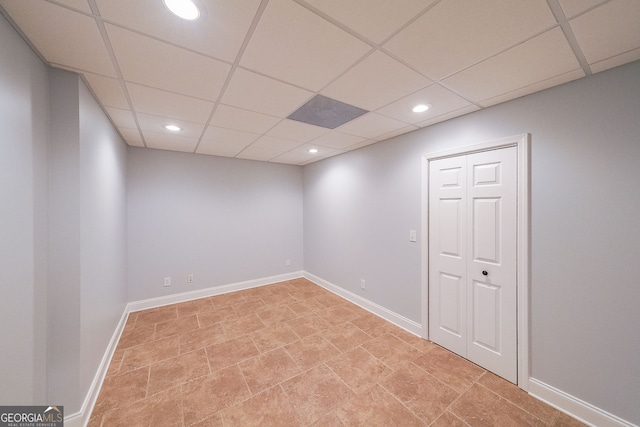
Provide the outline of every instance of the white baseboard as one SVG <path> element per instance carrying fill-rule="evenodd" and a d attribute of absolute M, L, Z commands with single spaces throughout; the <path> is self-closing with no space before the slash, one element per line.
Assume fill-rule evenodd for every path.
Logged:
<path fill-rule="evenodd" d="M 529 394 L 561 411 L 566 413 L 588 425 L 596 427 L 638 427 L 638 426 L 594 406 L 582 400 L 534 378 L 529 378 Z"/>
<path fill-rule="evenodd" d="M 296 272 L 273 276 L 225 285 L 175 294 L 127 303 L 127 312 L 132 312 L 198 299 L 238 291 L 245 290 L 257 287 L 303 277 L 303 271 Z"/>
<path fill-rule="evenodd" d="M 339 296 L 382 318 L 420 337 L 423 337 L 423 326 L 420 324 L 404 317 L 388 309 L 370 301 L 358 295 L 344 289 L 321 278 L 305 271 L 303 277 Z"/>
<path fill-rule="evenodd" d="M 65 417 L 64 422 L 65 427 L 85 427 L 88 423 L 99 394 L 113 355 L 115 351 L 128 317 L 128 311 L 125 309 L 110 340 L 104 355 L 85 398 L 80 411 Z"/>

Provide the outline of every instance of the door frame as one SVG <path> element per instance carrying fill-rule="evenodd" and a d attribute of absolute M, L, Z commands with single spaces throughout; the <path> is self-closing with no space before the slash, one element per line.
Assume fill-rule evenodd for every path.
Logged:
<path fill-rule="evenodd" d="M 422 338 L 429 338 L 428 318 L 429 272 L 429 172 L 430 162 L 439 159 L 510 147 L 517 147 L 517 228 L 516 232 L 517 244 L 516 270 L 517 268 L 517 384 L 519 388 L 528 391 L 530 369 L 529 362 L 529 293 L 530 269 L 530 134 L 522 134 L 472 145 L 455 148 L 447 150 L 427 153 L 422 156 L 422 170 L 421 247 L 422 315 Z"/>

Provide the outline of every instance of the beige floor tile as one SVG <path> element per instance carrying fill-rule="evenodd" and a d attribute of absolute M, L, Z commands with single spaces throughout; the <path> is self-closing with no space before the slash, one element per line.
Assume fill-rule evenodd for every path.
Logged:
<path fill-rule="evenodd" d="M 516 386 L 490 372 L 486 372 L 477 382 L 486 387 L 495 393 L 519 407 L 530 413 L 535 415 L 547 424 L 551 425 L 558 414 L 559 411 L 537 399 L 533 398 L 528 393 Z"/>
<path fill-rule="evenodd" d="M 363 344 L 362 347 L 379 359 L 383 361 L 386 365 L 395 370 L 399 368 L 403 365 L 414 360 L 423 354 L 403 341 L 391 334 L 385 334 Z"/>
<path fill-rule="evenodd" d="M 202 313 L 197 314 L 199 324 L 202 328 L 214 325 L 224 321 L 228 321 L 237 319 L 240 317 L 235 311 L 232 306 L 228 305 L 230 306 L 216 307 L 214 310 Z"/>
<path fill-rule="evenodd" d="M 338 349 L 343 352 L 350 350 L 372 339 L 372 337 L 350 322 L 346 322 L 337 327 L 332 327 L 322 334 L 326 338 Z"/>
<path fill-rule="evenodd" d="M 199 328 L 199 323 L 196 315 L 191 315 L 186 317 L 182 317 L 177 319 L 161 322 L 156 324 L 155 338 L 156 340 L 191 331 Z"/>
<path fill-rule="evenodd" d="M 354 397 L 354 393 L 325 365 L 321 365 L 292 378 L 281 385 L 288 396 L 300 419 L 303 425 L 308 425 L 319 420 L 328 413 L 336 409 L 350 399 Z"/>
<path fill-rule="evenodd" d="M 461 395 L 414 364 L 407 364 L 383 380 L 381 384 L 387 391 L 393 395 L 422 420 L 428 423 L 432 422 L 439 417 L 454 400 Z"/>
<path fill-rule="evenodd" d="M 266 326 L 272 326 L 278 323 L 285 322 L 298 317 L 299 316 L 290 309 L 289 309 L 287 305 L 281 305 L 274 308 L 270 308 L 257 313 L 258 316 Z"/>
<path fill-rule="evenodd" d="M 250 336 L 258 349 L 261 353 L 265 353 L 277 348 L 281 347 L 294 342 L 298 340 L 298 337 L 292 329 L 285 323 L 280 323 L 253 333 Z"/>
<path fill-rule="evenodd" d="M 196 314 L 210 311 L 213 309 L 213 305 L 210 300 L 206 299 L 198 299 L 189 301 L 177 304 L 176 305 L 177 310 L 179 319 L 181 317 L 191 316 Z"/>
<path fill-rule="evenodd" d="M 340 351 L 335 348 L 328 340 L 323 337 L 318 335 L 306 337 L 285 347 L 287 352 L 303 371 L 318 365 L 340 354 Z"/>
<path fill-rule="evenodd" d="M 482 386 L 474 384 L 451 406 L 450 411 L 464 421 L 474 426 L 501 427 L 530 426 L 545 426 L 544 422 L 521 409 Z"/>
<path fill-rule="evenodd" d="M 120 368 L 120 372 L 125 372 L 143 367 L 162 360 L 177 356 L 179 353 L 179 336 L 175 336 L 164 339 L 149 342 L 136 346 L 127 348 L 124 353 L 123 359 Z"/>
<path fill-rule="evenodd" d="M 179 335 L 180 341 L 180 353 L 186 353 L 215 344 L 226 341 L 228 339 L 224 329 L 220 323 L 212 326 L 201 328 Z"/>
<path fill-rule="evenodd" d="M 485 370 L 453 353 L 436 346 L 429 352 L 418 357 L 414 362 L 429 373 L 455 390 L 459 392 L 465 392 L 485 371 Z"/>
<path fill-rule="evenodd" d="M 290 321 L 286 322 L 299 337 L 303 338 L 311 335 L 325 333 L 331 326 L 322 318 L 315 314 L 311 314 L 306 316 L 294 319 Z"/>
<path fill-rule="evenodd" d="M 118 343 L 118 349 L 124 349 L 149 342 L 155 340 L 155 331 L 156 327 L 155 323 L 150 325 L 142 326 L 134 328 L 133 327 L 124 329 L 122 334 Z"/>
<path fill-rule="evenodd" d="M 182 405 L 184 414 L 185 423 L 189 425 L 215 414 L 221 410 L 239 403 L 250 397 L 250 392 L 245 382 L 242 373 L 236 364 L 228 368 L 221 370 L 202 378 L 186 383 L 181 386 Z"/>
<path fill-rule="evenodd" d="M 259 426 L 267 426 L 292 427 L 301 425 L 295 411 L 288 398 L 279 385 L 262 392 L 256 395 L 236 406 L 223 411 L 221 414 L 225 426 L 240 426 L 244 427 Z"/>
<path fill-rule="evenodd" d="M 327 366 L 345 382 L 349 386 L 351 390 L 357 394 L 361 393 L 368 389 L 375 383 L 381 380 L 392 373 L 391 369 L 387 367 L 384 363 L 363 349 L 358 347 L 327 362 Z"/>
<path fill-rule="evenodd" d="M 150 367 L 150 371 L 147 395 L 149 396 L 198 378 L 209 374 L 210 372 L 206 353 L 203 348 L 193 352 L 184 354 L 152 364 Z"/>
<path fill-rule="evenodd" d="M 277 349 L 272 351 L 242 362 L 239 365 L 252 394 L 256 394 L 298 374 L 301 371 L 299 367 L 284 349 Z"/>
<path fill-rule="evenodd" d="M 137 319 L 135 323 L 135 328 L 139 327 L 146 326 L 165 321 L 175 319 L 177 318 L 177 310 L 174 304 L 170 306 L 161 307 L 143 311 L 137 314 Z"/>
<path fill-rule="evenodd" d="M 134 426 L 182 426 L 287 425 L 344 427 L 353 425 L 382 426 L 430 425 L 436 427 L 545 425 L 551 427 L 575 427 L 581 423 L 537 400 L 510 383 L 434 344 L 401 329 L 305 279 L 296 279 L 248 290 L 130 313 L 112 359 L 89 423 L 89 427 Z"/>
<path fill-rule="evenodd" d="M 103 415 L 102 426 L 116 427 L 141 426 L 139 427 L 181 426 L 183 423 L 183 415 L 180 394 L 170 390 L 110 411 Z"/>
<path fill-rule="evenodd" d="M 336 411 L 337 415 L 344 425 L 349 426 L 401 426 L 405 427 L 416 426 L 424 426 L 423 422 L 397 400 L 378 385 L 375 385 L 366 392 L 351 400 Z"/>
<path fill-rule="evenodd" d="M 211 371 L 214 372 L 253 357 L 260 355 L 258 350 L 249 336 L 243 336 L 241 337 L 226 341 L 206 347 L 206 353 L 208 358 Z"/>
<path fill-rule="evenodd" d="M 266 326 L 256 314 L 252 314 L 232 320 L 228 320 L 221 322 L 222 326 L 223 326 L 228 338 L 233 338 L 248 334 L 265 328 Z"/>

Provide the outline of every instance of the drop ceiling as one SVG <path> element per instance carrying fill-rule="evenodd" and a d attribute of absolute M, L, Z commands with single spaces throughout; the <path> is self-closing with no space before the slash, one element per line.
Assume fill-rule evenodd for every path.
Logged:
<path fill-rule="evenodd" d="M 640 59 L 640 0 L 197 0 L 203 15 L 196 21 L 185 21 L 171 14 L 160 0 L 0 0 L 0 9 L 34 49 L 50 65 L 80 73 L 126 142 L 133 146 L 300 165 L 307 164 L 579 78 Z M 369 112 L 332 130 L 286 118 L 318 94 L 364 109 Z M 425 113 L 414 113 L 411 108 L 420 103 L 431 105 Z M 176 133 L 164 129 L 165 124 L 177 124 L 182 130 Z"/>

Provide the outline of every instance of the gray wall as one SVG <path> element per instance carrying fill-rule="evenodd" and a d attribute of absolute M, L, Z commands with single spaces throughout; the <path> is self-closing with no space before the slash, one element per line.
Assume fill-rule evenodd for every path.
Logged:
<path fill-rule="evenodd" d="M 133 301 L 170 294 L 217 286 L 299 271 L 303 269 L 302 248 L 302 168 L 295 166 L 136 148 L 129 148 L 127 185 L 128 190 L 128 265 L 129 301 Z M 172 277 L 172 286 L 164 288 L 163 277 Z M 187 274 L 194 274 L 194 284 L 187 285 Z M 290 267 L 284 264 L 288 258 L 291 262 Z"/>
<path fill-rule="evenodd" d="M 50 196 L 49 229 L 49 312 L 48 397 L 51 401 L 64 402 L 66 414 L 72 414 L 80 409 L 116 326 L 124 310 L 126 302 L 126 147 L 78 75 L 53 68 L 50 72 L 51 92 Z"/>
<path fill-rule="evenodd" d="M 636 405 L 640 390 L 640 309 L 640 214 L 640 61 L 619 68 L 474 113 L 327 160 L 304 167 L 304 242 L 305 270 L 413 320 L 420 322 L 421 270 L 420 246 L 408 242 L 408 230 L 421 228 L 421 154 L 529 132 L 532 136 L 531 171 L 532 190 L 530 316 L 530 376 L 634 423 L 640 423 L 640 406 Z M 367 291 L 358 290 L 360 277 L 367 279 Z"/>
<path fill-rule="evenodd" d="M 0 16 L 0 104 L 0 127 L 2 131 L 0 138 L 0 343 L 0 377 L 2 381 L 0 388 L 0 402 L 5 405 L 14 404 L 29 404 L 44 401 L 46 356 L 47 276 L 47 210 L 48 102 L 48 69 L 21 40 L 4 18 Z"/>
<path fill-rule="evenodd" d="M 0 403 L 5 404 L 63 404 L 67 415 L 79 411 L 126 303 L 126 147 L 77 74 L 46 67 L 0 15 L 0 57 L 7 60 L 0 61 L 0 204 L 0 340 L 3 344 L 0 348 Z"/>

